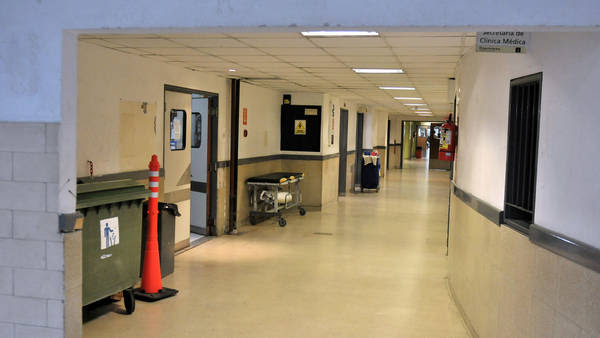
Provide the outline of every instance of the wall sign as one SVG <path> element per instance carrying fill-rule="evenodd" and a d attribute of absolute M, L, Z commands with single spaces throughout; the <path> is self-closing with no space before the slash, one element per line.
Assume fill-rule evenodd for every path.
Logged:
<path fill-rule="evenodd" d="M 304 109 L 304 114 L 308 116 L 317 116 L 318 114 L 318 109 L 312 108 L 308 108 Z"/>
<path fill-rule="evenodd" d="M 119 222 L 118 217 L 109 218 L 100 220 L 100 246 L 101 250 L 103 250 L 113 246 L 119 244 Z"/>
<path fill-rule="evenodd" d="M 496 31 L 494 32 L 477 32 L 476 43 L 476 52 L 511 53 L 526 53 L 531 39 L 531 32 Z"/>
<path fill-rule="evenodd" d="M 306 120 L 295 120 L 295 135 L 306 135 Z"/>

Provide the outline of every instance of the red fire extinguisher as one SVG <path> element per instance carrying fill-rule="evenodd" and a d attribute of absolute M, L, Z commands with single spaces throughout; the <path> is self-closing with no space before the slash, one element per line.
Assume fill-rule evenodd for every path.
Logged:
<path fill-rule="evenodd" d="M 440 144 L 438 158 L 439 160 L 450 161 L 454 161 L 456 145 L 457 143 L 457 133 L 458 129 L 456 125 L 452 121 L 452 114 L 450 114 L 447 121 L 441 127 Z"/>

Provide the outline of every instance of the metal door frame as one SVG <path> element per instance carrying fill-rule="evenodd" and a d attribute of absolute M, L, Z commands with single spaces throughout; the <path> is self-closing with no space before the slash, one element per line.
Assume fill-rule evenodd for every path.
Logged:
<path fill-rule="evenodd" d="M 339 164 L 338 187 L 338 196 L 345 196 L 347 188 L 346 186 L 347 166 L 348 128 L 348 116 L 349 110 L 342 108 L 340 110 L 340 119 L 339 138 L 338 136 L 339 144 Z"/>
<path fill-rule="evenodd" d="M 362 163 L 363 141 L 364 119 L 364 113 L 357 112 L 357 118 L 356 129 L 357 127 L 356 136 L 356 151 L 355 168 L 354 173 L 355 171 L 354 187 L 361 184 L 361 173 Z"/>
<path fill-rule="evenodd" d="M 197 94 L 202 95 L 208 98 L 208 133 L 207 138 L 208 142 L 207 147 L 207 185 L 206 189 L 207 199 L 206 232 L 200 234 L 213 236 L 217 235 L 216 230 L 217 200 L 217 166 L 218 160 L 217 156 L 218 142 L 218 93 L 209 92 L 183 87 L 165 84 L 163 94 L 164 113 L 166 114 L 166 91 L 190 94 Z M 163 136 L 167 127 L 163 124 Z M 163 146 L 163 160 L 165 155 Z"/>

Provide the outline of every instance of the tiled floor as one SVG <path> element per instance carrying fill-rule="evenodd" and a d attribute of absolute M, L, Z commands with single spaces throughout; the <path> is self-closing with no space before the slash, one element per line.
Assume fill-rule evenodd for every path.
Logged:
<path fill-rule="evenodd" d="M 239 235 L 218 237 L 176 257 L 176 273 L 163 280 L 164 286 L 180 289 L 176 297 L 155 303 L 138 302 L 136 312 L 130 316 L 111 311 L 84 324 L 84 337 L 420 337 L 467 337 L 468 333 L 447 290 L 446 228 L 447 224 L 448 173 L 437 171 L 427 172 L 424 168 L 425 161 L 407 163 L 407 169 L 390 171 L 385 186 L 379 193 L 350 194 L 321 212 L 309 212 L 305 217 L 289 214 L 287 227 L 281 229 L 272 219 L 254 227 L 243 227 Z M 122 306 L 117 302 L 112 309 Z"/>

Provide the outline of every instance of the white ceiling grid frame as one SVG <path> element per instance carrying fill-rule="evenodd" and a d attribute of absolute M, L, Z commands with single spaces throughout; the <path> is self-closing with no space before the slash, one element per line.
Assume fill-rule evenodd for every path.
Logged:
<path fill-rule="evenodd" d="M 255 33 L 186 34 L 102 35 L 82 36 L 83 40 L 103 47 L 141 56 L 191 69 L 213 73 L 227 77 L 239 77 L 257 85 L 284 90 L 298 90 L 337 93 L 347 96 L 353 95 L 361 102 L 386 108 L 392 112 L 413 112 L 397 100 L 393 96 L 421 96 L 436 113 L 445 115 L 452 106 L 447 101 L 447 78 L 454 76 L 456 64 L 467 48 L 473 48 L 475 38 L 473 33 L 399 32 L 383 32 L 379 37 L 342 37 L 310 38 L 301 36 L 299 32 L 275 33 Z M 406 74 L 389 74 L 385 76 L 368 74 L 354 74 L 350 68 L 403 68 Z M 405 86 L 417 88 L 408 94 L 404 91 L 380 90 L 378 86 Z M 237 72 L 228 72 L 233 67 Z"/>

